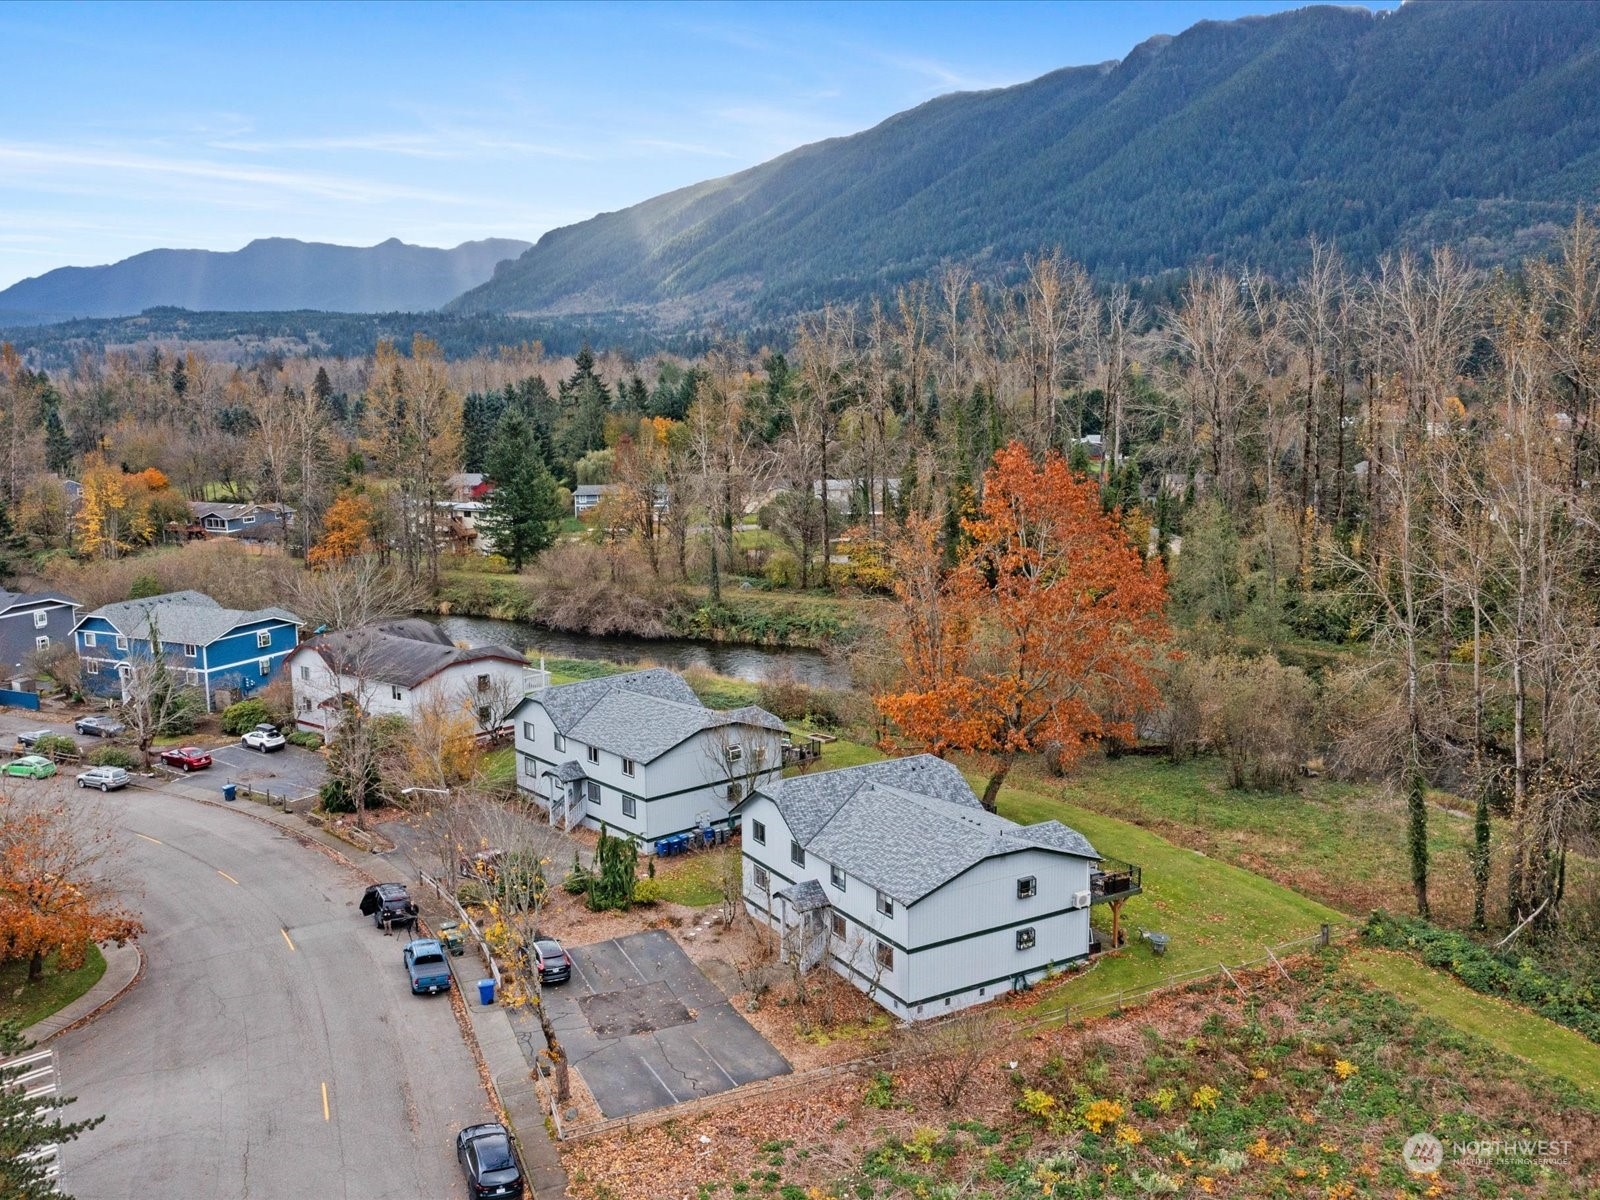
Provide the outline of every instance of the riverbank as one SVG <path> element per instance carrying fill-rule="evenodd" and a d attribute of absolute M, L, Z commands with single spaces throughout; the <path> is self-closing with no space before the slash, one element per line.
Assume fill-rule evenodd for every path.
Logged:
<path fill-rule="evenodd" d="M 437 615 L 485 618 L 524 622 L 557 632 L 597 636 L 665 637 L 719 643 L 823 649 L 850 643 L 882 628 L 888 602 L 814 592 L 800 594 L 735 587 L 725 588 L 720 602 L 713 603 L 703 586 L 660 584 L 645 595 L 634 592 L 630 606 L 572 606 L 546 602 L 543 582 L 537 577 L 459 570 L 445 572 L 432 609 Z"/>

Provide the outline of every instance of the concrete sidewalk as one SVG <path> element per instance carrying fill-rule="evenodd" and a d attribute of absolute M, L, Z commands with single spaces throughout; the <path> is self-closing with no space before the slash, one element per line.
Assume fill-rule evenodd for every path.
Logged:
<path fill-rule="evenodd" d="M 24 1029 L 22 1034 L 35 1043 L 43 1044 L 67 1029 L 91 1019 L 120 998 L 137 981 L 143 965 L 142 955 L 135 944 L 130 942 L 119 947 L 112 943 L 101 947 L 106 963 L 106 968 L 100 980 L 83 995 L 57 1012 Z"/>

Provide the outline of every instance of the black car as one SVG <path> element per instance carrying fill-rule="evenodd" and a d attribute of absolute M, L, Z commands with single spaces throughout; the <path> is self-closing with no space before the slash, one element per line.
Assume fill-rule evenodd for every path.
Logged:
<path fill-rule="evenodd" d="M 539 975 L 541 985 L 564 983 L 569 981 L 572 968 L 572 959 L 557 940 L 545 937 L 539 937 L 534 940 L 532 951 Z"/>
<path fill-rule="evenodd" d="M 420 910 L 411 899 L 405 885 L 398 883 L 384 883 L 369 886 L 364 893 L 360 905 L 361 913 L 372 917 L 375 926 L 380 928 L 397 926 L 408 928 L 415 924 Z"/>
<path fill-rule="evenodd" d="M 517 1200 L 524 1195 L 524 1179 L 512 1140 L 506 1128 L 497 1122 L 466 1127 L 457 1135 L 457 1155 L 468 1182 L 469 1196 L 476 1200 Z"/>

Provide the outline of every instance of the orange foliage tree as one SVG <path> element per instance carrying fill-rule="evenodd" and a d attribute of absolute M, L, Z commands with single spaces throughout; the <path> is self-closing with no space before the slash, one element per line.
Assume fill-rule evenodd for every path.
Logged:
<path fill-rule="evenodd" d="M 335 500 L 324 516 L 324 535 L 307 553 L 307 563 L 313 567 L 343 561 L 363 554 L 371 549 L 373 530 L 373 508 L 369 497 L 360 494 L 344 493 Z"/>
<path fill-rule="evenodd" d="M 140 933 L 140 922 L 118 903 L 103 873 L 114 849 L 109 833 L 64 802 L 0 797 L 0 961 L 28 959 L 30 982 L 41 979 L 46 958 L 55 953 L 59 968 L 70 970 L 82 966 L 90 944 L 107 940 L 124 941 Z"/>
<path fill-rule="evenodd" d="M 1096 483 L 1076 476 L 1054 451 L 1039 464 L 1022 444 L 1014 442 L 996 453 L 977 515 L 962 522 L 966 539 L 954 569 L 944 570 L 937 529 L 928 521 L 912 521 L 893 555 L 896 594 L 902 607 L 891 632 L 905 669 L 901 689 L 878 697 L 879 707 L 909 743 L 939 754 L 954 750 L 982 754 L 992 767 L 982 804 L 993 812 L 1000 787 L 1018 755 L 1054 747 L 1065 762 L 1076 760 L 1105 738 L 1134 739 L 1133 718 L 1158 698 L 1150 664 L 1170 635 L 1163 613 L 1166 598 L 1164 569 L 1130 542 L 1116 512 L 1103 512 Z"/>

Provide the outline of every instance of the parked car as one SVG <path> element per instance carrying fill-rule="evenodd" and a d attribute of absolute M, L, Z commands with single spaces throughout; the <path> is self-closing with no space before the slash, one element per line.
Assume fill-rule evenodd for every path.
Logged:
<path fill-rule="evenodd" d="M 382 883 L 368 886 L 359 905 L 362 915 L 371 916 L 376 927 L 394 926 L 409 927 L 414 924 L 419 914 L 419 909 L 411 899 L 405 885 L 398 883 Z"/>
<path fill-rule="evenodd" d="M 125 732 L 126 726 L 121 722 L 109 717 L 101 716 L 88 716 L 74 721 L 74 728 L 79 734 L 96 736 L 108 738 L 115 737 Z"/>
<path fill-rule="evenodd" d="M 524 1178 L 509 1132 L 502 1124 L 488 1123 L 468 1127 L 459 1132 L 457 1138 L 457 1158 L 466 1176 L 470 1197 L 474 1200 L 517 1200 L 524 1194 Z"/>
<path fill-rule="evenodd" d="M 210 755 L 198 747 L 177 747 L 164 750 L 160 756 L 163 763 L 180 769 L 186 772 L 211 767 L 213 759 Z"/>
<path fill-rule="evenodd" d="M 56 765 L 48 759 L 39 755 L 26 755 L 7 763 L 4 768 L 4 774 L 8 776 L 26 777 L 38 779 L 48 778 L 56 774 Z"/>
<path fill-rule="evenodd" d="M 43 737 L 51 736 L 54 731 L 46 729 L 18 733 L 15 738 L 18 744 L 26 748 L 31 748 Z"/>
<path fill-rule="evenodd" d="M 81 788 L 97 788 L 103 792 L 120 789 L 130 783 L 130 775 L 124 768 L 113 766 L 97 766 L 80 773 L 76 777 L 77 786 Z"/>
<path fill-rule="evenodd" d="M 437 939 L 413 939 L 403 949 L 402 955 L 410 980 L 411 990 L 414 995 L 431 994 L 449 990 L 452 980 L 444 949 Z"/>
<path fill-rule="evenodd" d="M 505 851 L 495 848 L 488 848 L 476 852 L 470 856 L 461 856 L 458 861 L 458 876 L 464 879 L 481 879 L 491 883 L 495 881 L 500 863 L 505 857 Z"/>
<path fill-rule="evenodd" d="M 262 723 L 245 733 L 241 740 L 244 747 L 265 753 L 280 749 L 287 745 L 286 737 L 271 723 Z"/>
<path fill-rule="evenodd" d="M 557 940 L 546 937 L 535 937 L 532 948 L 532 957 L 542 986 L 569 982 L 572 969 L 572 959 Z"/>

